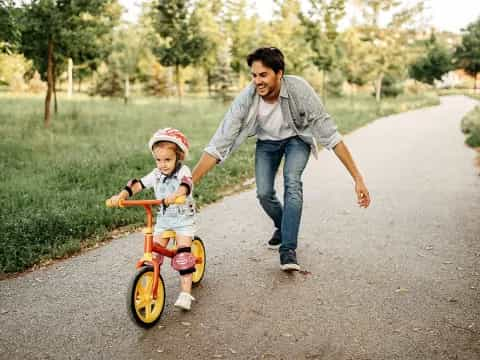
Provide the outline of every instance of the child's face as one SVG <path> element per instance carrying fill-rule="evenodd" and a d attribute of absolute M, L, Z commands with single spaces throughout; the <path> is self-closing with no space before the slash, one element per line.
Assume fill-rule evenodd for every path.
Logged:
<path fill-rule="evenodd" d="M 170 148 L 164 147 L 156 147 L 153 152 L 157 168 L 165 175 L 170 175 L 175 169 L 176 159 L 176 155 L 175 151 Z"/>

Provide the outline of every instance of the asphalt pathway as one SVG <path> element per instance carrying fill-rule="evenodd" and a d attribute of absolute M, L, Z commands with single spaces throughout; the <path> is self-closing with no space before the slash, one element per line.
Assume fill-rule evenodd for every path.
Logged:
<path fill-rule="evenodd" d="M 169 266 L 164 267 L 167 292 L 167 305 L 159 325 L 145 332 L 130 321 L 125 306 L 125 295 L 142 249 L 142 234 L 131 234 L 75 257 L 0 283 L 0 359 L 366 359 L 480 359 L 480 170 L 475 167 L 475 152 L 464 145 L 464 136 L 460 131 L 460 119 L 476 105 L 475 101 L 461 96 L 443 97 L 440 105 L 380 119 L 344 138 L 365 176 L 374 202 L 368 210 L 356 208 L 352 181 L 333 153 L 322 151 L 318 161 L 311 159 L 304 177 L 304 207 L 298 253 L 303 272 L 287 274 L 280 271 L 278 253 L 264 247 L 273 228 L 260 209 L 253 190 L 234 195 L 203 209 L 199 215 L 199 234 L 207 245 L 207 273 L 200 287 L 193 290 L 197 301 L 189 314 L 172 307 L 178 291 L 178 278 Z"/>

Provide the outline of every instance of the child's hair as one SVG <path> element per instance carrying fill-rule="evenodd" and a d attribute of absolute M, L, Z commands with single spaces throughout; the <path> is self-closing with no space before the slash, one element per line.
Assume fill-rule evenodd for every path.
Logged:
<path fill-rule="evenodd" d="M 160 148 L 165 148 L 170 149 L 175 152 L 177 161 L 181 161 L 184 160 L 185 156 L 184 152 L 181 150 L 179 146 L 172 142 L 166 141 L 159 141 L 155 143 L 154 143 L 152 147 L 152 151 L 155 151 L 155 149 Z"/>

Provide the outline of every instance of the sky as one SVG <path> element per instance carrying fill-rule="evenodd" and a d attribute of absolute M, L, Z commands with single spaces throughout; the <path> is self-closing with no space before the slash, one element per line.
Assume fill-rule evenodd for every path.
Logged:
<path fill-rule="evenodd" d="M 480 0 L 426 0 L 426 7 L 425 15 L 427 23 L 432 25 L 437 29 L 460 33 L 461 28 L 474 21 L 480 17 Z M 118 0 L 126 8 L 126 12 L 123 17 L 126 21 L 135 22 L 140 12 L 140 4 L 144 1 L 140 0 Z M 259 16 L 267 20 L 272 16 L 274 8 L 273 0 L 260 0 L 251 2 L 255 4 Z M 302 0 L 302 7 L 306 9 L 308 1 Z M 402 0 L 402 3 L 407 4 L 413 2 L 410 0 Z M 347 7 L 347 18 L 353 15 L 348 11 L 349 7 Z"/>

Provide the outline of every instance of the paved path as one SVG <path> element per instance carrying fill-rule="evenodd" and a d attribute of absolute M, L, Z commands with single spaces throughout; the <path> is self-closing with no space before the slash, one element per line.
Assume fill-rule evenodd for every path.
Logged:
<path fill-rule="evenodd" d="M 202 210 L 200 214 L 200 233 L 208 247 L 208 270 L 202 286 L 194 291 L 197 301 L 191 313 L 181 313 L 172 307 L 177 291 L 177 277 L 170 268 L 166 268 L 167 306 L 159 326 L 147 331 L 139 329 L 129 320 L 125 307 L 125 293 L 137 259 L 142 251 L 142 234 L 135 234 L 114 240 L 108 245 L 21 277 L 0 282 L 0 359 L 366 359 L 480 359 L 480 175 L 474 164 L 475 153 L 464 145 L 464 138 L 459 129 L 460 118 L 476 104 L 472 99 L 456 96 L 442 99 L 441 105 L 381 119 L 347 136 L 346 140 L 363 171 L 373 197 L 372 208 L 365 210 L 356 207 L 351 181 L 340 164 L 330 152 L 321 152 L 320 161 L 310 161 L 305 176 L 305 206 L 298 252 L 299 261 L 307 272 L 290 275 L 280 272 L 277 253 L 265 248 L 264 244 L 272 229 L 256 202 L 254 190 L 235 195 Z"/>

